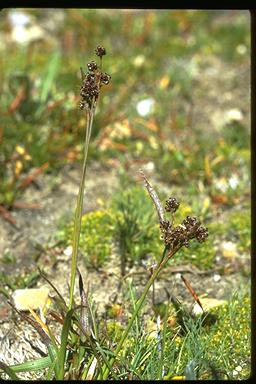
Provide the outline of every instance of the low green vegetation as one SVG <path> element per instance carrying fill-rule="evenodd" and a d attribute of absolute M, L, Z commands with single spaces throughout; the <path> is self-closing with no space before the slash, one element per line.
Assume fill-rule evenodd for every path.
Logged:
<path fill-rule="evenodd" d="M 80 248 L 86 265 L 98 268 L 108 261 L 115 250 L 120 262 L 130 265 L 151 259 L 160 260 L 162 249 L 162 242 L 160 238 L 160 230 L 157 221 L 157 216 L 148 197 L 143 189 L 138 187 L 131 187 L 116 192 L 109 203 L 110 208 L 87 213 L 82 217 L 81 237 Z M 175 265 L 190 263 L 201 269 L 208 269 L 213 268 L 220 239 L 234 242 L 242 252 L 250 252 L 250 214 L 248 210 L 239 211 L 239 213 L 233 212 L 227 213 L 225 222 L 219 223 L 209 222 L 208 227 L 210 235 L 207 241 L 200 246 L 194 242 L 189 248 L 183 248 L 175 260 Z M 200 208 L 196 207 L 195 212 L 188 204 L 182 204 L 175 216 L 174 225 L 180 223 L 187 215 L 200 214 Z M 59 238 L 66 246 L 71 244 L 73 225 L 65 222 L 59 232 Z"/>
<path fill-rule="evenodd" d="M 161 252 L 161 248 L 159 242 L 159 238 L 160 234 L 156 227 L 155 214 L 150 200 L 143 189 L 138 187 L 134 187 L 123 190 L 119 190 L 114 196 L 112 200 L 114 225 L 114 241 L 116 242 L 118 249 L 118 254 L 120 255 L 122 274 L 125 275 L 125 267 L 127 262 L 132 262 L 145 260 L 151 257 L 157 257 L 158 259 Z"/>
<path fill-rule="evenodd" d="M 17 289 L 31 288 L 31 287 L 35 286 L 36 282 L 39 280 L 40 274 L 38 271 L 31 271 L 27 270 L 21 273 L 11 274 L 10 277 L 7 273 L 0 272 L 0 292 L 4 294 L 7 298 L 9 298 L 11 293 L 12 292 Z"/>
<path fill-rule="evenodd" d="M 143 306 L 142 313 L 133 324 L 130 334 L 123 345 L 119 357 L 116 361 L 114 370 L 109 376 L 114 379 L 127 379 L 148 380 L 157 379 L 161 377 L 165 380 L 185 379 L 204 380 L 224 380 L 247 379 L 250 375 L 250 368 L 249 364 L 250 356 L 250 299 L 248 291 L 242 289 L 238 293 L 234 293 L 226 303 L 212 308 L 210 311 L 196 317 L 191 314 L 186 307 L 180 304 L 174 306 L 171 304 L 167 305 L 161 315 L 161 323 L 157 327 L 157 319 L 153 312 L 147 306 Z M 96 311 L 92 310 L 93 316 L 93 328 L 99 344 L 97 348 L 101 356 L 110 357 L 117 343 L 119 343 L 125 328 L 120 321 L 122 313 L 120 309 L 109 314 L 103 320 L 98 317 Z M 71 348 L 68 353 L 68 361 L 73 367 L 67 375 L 71 380 L 80 377 L 86 378 L 93 359 L 90 343 L 86 346 L 80 338 L 74 335 L 69 341 Z M 134 312 L 136 299 L 136 291 L 131 284 L 125 287 L 127 300 L 130 304 L 126 310 L 126 317 Z M 9 367 L 19 376 L 21 375 L 19 368 Z M 88 301 L 93 309 L 92 297 Z M 100 369 L 96 363 L 96 373 Z M 79 360 L 83 353 L 83 359 Z M 51 377 L 49 371 L 47 377 Z"/>
<path fill-rule="evenodd" d="M 247 379 L 250 375 L 248 364 L 250 357 L 250 300 L 248 292 L 234 293 L 226 304 L 212 308 L 208 314 L 193 318 L 186 309 L 181 307 L 174 317 L 172 309 L 164 331 L 164 315 L 162 318 L 161 335 L 166 332 L 165 336 L 163 367 L 165 374 L 164 379 L 169 380 L 176 377 L 185 379 L 186 375 L 193 375 L 195 379 L 205 380 L 210 379 Z M 156 317 L 152 323 L 156 326 L 148 333 L 145 329 L 146 323 L 137 323 L 133 330 L 127 346 L 124 350 L 125 356 L 124 360 L 133 361 L 133 369 L 134 379 L 149 380 L 157 376 L 159 365 L 159 345 L 157 338 Z M 183 311 L 181 317 L 183 324 L 179 323 L 178 313 Z M 213 321 L 204 321 L 205 317 L 211 317 Z M 143 359 L 143 355 L 147 361 Z"/>
<path fill-rule="evenodd" d="M 213 309 L 212 313 L 217 315 L 218 320 L 210 330 L 209 334 L 204 336 L 205 342 L 210 344 L 211 348 L 208 352 L 208 358 L 210 359 L 219 367 L 220 371 L 226 372 L 228 379 L 248 379 L 250 376 L 250 367 L 247 362 L 250 360 L 251 342 L 251 301 L 249 292 L 244 292 L 244 288 L 241 293 L 235 292 L 232 297 L 226 305 Z"/>
<path fill-rule="evenodd" d="M 80 250 L 83 256 L 83 259 L 86 265 L 90 267 L 100 268 L 109 258 L 112 253 L 114 229 L 114 224 L 112 218 L 111 212 L 97 210 L 86 214 L 82 217 L 81 228 Z M 74 226 L 72 225 L 63 225 L 63 229 L 58 232 L 58 238 L 67 245 L 71 245 Z"/>

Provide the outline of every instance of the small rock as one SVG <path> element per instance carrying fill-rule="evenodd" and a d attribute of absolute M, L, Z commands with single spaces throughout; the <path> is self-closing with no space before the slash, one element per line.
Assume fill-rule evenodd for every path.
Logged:
<path fill-rule="evenodd" d="M 24 311 L 26 311 L 30 309 L 43 309 L 47 306 L 49 298 L 49 290 L 48 288 L 44 288 L 34 289 L 26 288 L 28 289 L 19 289 L 15 290 L 12 296 L 14 303 L 15 307 L 19 310 Z"/>
<path fill-rule="evenodd" d="M 71 256 L 72 254 L 72 246 L 71 245 L 66 248 L 65 249 L 63 253 L 67 256 Z"/>
<path fill-rule="evenodd" d="M 154 99 L 150 98 L 146 99 L 145 99 L 138 102 L 136 108 L 139 115 L 143 117 L 146 116 L 152 112 L 153 112 L 155 102 Z"/>
<path fill-rule="evenodd" d="M 234 121 L 241 121 L 243 119 L 243 115 L 241 111 L 239 109 L 235 108 L 233 109 L 231 109 L 226 112 L 225 118 L 227 123 Z"/>
<path fill-rule="evenodd" d="M 213 278 L 214 282 L 219 282 L 221 280 L 221 276 L 220 275 L 216 273 L 217 274 L 214 274 Z"/>
<path fill-rule="evenodd" d="M 155 166 L 154 162 L 151 161 L 143 165 L 144 170 L 148 172 L 153 172 L 155 170 Z"/>
<path fill-rule="evenodd" d="M 213 298 L 199 297 L 201 303 L 204 310 L 204 312 L 209 312 L 211 309 L 216 307 L 219 306 L 225 305 L 227 302 L 226 300 L 220 300 Z M 202 308 L 196 303 L 195 303 L 192 310 L 192 313 L 197 316 L 198 315 L 202 314 L 203 312 Z"/>
<path fill-rule="evenodd" d="M 222 255 L 225 257 L 236 257 L 238 254 L 236 243 L 230 242 L 232 241 L 222 242 L 221 247 Z"/>

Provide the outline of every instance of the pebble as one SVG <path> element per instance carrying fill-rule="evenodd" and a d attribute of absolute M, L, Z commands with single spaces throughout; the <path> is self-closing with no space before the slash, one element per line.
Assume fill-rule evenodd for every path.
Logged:
<path fill-rule="evenodd" d="M 71 245 L 66 248 L 65 249 L 63 253 L 67 256 L 71 256 L 72 254 L 72 246 Z"/>
<path fill-rule="evenodd" d="M 226 241 L 221 244 L 221 250 L 224 257 L 233 257 L 237 256 L 238 252 L 237 253 L 237 248 L 236 244 L 230 241 Z"/>
<path fill-rule="evenodd" d="M 220 275 L 216 273 L 216 274 L 213 275 L 213 281 L 217 283 L 218 282 L 221 280 L 221 276 Z"/>

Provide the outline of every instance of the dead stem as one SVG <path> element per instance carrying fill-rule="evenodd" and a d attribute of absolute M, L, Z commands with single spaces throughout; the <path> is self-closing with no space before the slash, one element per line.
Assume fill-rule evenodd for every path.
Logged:
<path fill-rule="evenodd" d="M 161 224 L 166 221 L 165 218 L 164 210 L 162 206 L 161 202 L 156 192 L 148 181 L 142 169 L 139 170 L 139 171 L 141 175 L 145 182 L 145 186 L 156 208 L 158 215 L 160 224 Z"/>

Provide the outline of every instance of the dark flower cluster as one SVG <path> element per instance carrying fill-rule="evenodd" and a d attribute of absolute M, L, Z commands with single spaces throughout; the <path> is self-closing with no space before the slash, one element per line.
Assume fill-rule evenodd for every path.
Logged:
<path fill-rule="evenodd" d="M 166 221 L 161 224 L 160 228 L 162 232 L 162 237 L 166 245 L 167 245 L 173 248 L 178 245 L 183 246 L 189 247 L 189 241 L 194 238 L 201 243 L 205 241 L 208 236 L 208 229 L 200 225 L 200 221 L 195 217 L 186 216 L 188 217 L 179 225 L 173 228 L 172 227 L 169 221 Z"/>
<path fill-rule="evenodd" d="M 166 201 L 165 210 L 168 212 L 175 213 L 178 208 L 180 204 L 175 197 L 171 197 L 167 200 Z"/>
<path fill-rule="evenodd" d="M 189 240 L 195 239 L 201 243 L 205 241 L 208 236 L 208 229 L 203 227 L 200 222 L 196 217 L 187 216 L 182 222 L 182 223 L 173 228 L 172 224 L 167 220 L 163 221 L 160 225 L 160 229 L 162 233 L 161 237 L 164 241 L 165 245 L 172 249 L 177 246 L 182 246 L 189 247 Z M 170 198 L 166 201 L 165 210 L 168 212 L 174 213 L 179 207 L 179 202 L 174 198 Z"/>
<path fill-rule="evenodd" d="M 105 48 L 101 46 L 97 46 L 97 48 L 95 50 L 96 55 L 100 57 L 103 57 L 101 56 L 106 55 L 106 50 Z"/>
<path fill-rule="evenodd" d="M 97 63 L 94 61 L 87 63 L 88 71 L 85 75 L 81 69 L 82 77 L 82 85 L 80 89 L 80 94 L 81 98 L 80 103 L 80 109 L 90 110 L 95 104 L 99 95 L 101 86 L 109 84 L 111 76 L 106 73 L 104 73 L 99 69 Z M 102 56 L 106 54 L 105 48 L 98 46 L 95 51 L 97 56 L 99 56 L 102 60 Z"/>
<path fill-rule="evenodd" d="M 199 243 L 201 243 L 205 241 L 208 236 L 209 232 L 208 234 L 208 229 L 201 226 L 201 227 L 198 228 L 196 232 L 196 238 Z"/>
<path fill-rule="evenodd" d="M 94 61 L 93 61 L 87 64 L 87 66 L 89 71 L 92 72 L 96 71 L 98 67 L 97 68 L 97 63 Z"/>
<path fill-rule="evenodd" d="M 165 244 L 170 246 L 183 245 L 187 247 L 189 246 L 189 237 L 185 227 L 181 225 L 179 225 L 171 229 L 166 233 L 164 238 Z"/>

